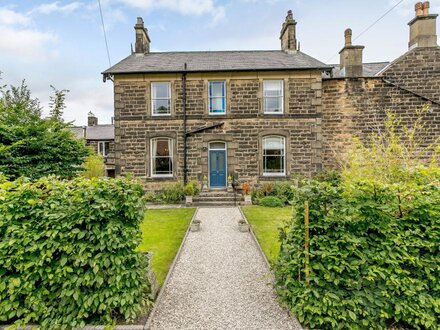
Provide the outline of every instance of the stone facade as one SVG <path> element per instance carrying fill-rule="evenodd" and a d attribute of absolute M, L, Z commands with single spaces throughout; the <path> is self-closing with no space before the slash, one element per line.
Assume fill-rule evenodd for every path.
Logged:
<path fill-rule="evenodd" d="M 335 79 L 324 79 L 323 84 L 323 115 L 322 119 L 323 137 L 323 164 L 324 168 L 331 168 L 337 166 L 339 158 L 350 146 L 352 137 L 357 136 L 364 138 L 374 131 L 382 130 L 387 111 L 397 114 L 401 119 L 403 125 L 411 126 L 416 117 L 416 112 L 421 110 L 425 106 L 429 106 L 429 110 L 424 117 L 426 127 L 425 146 L 435 141 L 440 135 L 440 47 L 434 48 L 415 48 L 396 60 L 377 77 L 370 77 Z"/>
<path fill-rule="evenodd" d="M 322 169 L 322 134 L 321 121 L 322 103 L 321 99 L 322 80 L 320 71 L 300 72 L 291 72 L 279 73 L 272 72 L 248 73 L 244 72 L 230 73 L 219 73 L 214 75 L 188 74 L 186 87 L 187 99 L 187 130 L 190 131 L 202 126 L 222 122 L 222 126 L 189 136 L 187 144 L 188 152 L 188 178 L 198 180 L 208 175 L 208 157 L 209 143 L 215 141 L 227 142 L 227 173 L 253 183 L 274 180 L 285 180 L 297 175 L 310 175 Z M 182 86 L 181 75 L 138 75 L 136 76 L 118 76 L 115 80 L 115 148 L 117 174 L 132 173 L 145 181 L 147 187 L 158 188 L 165 182 L 183 181 L 183 133 Z M 284 176 L 269 177 L 262 174 L 262 138 L 268 135 L 284 136 L 286 143 L 286 172 Z M 152 178 L 150 164 L 150 140 L 156 137 L 169 137 L 175 140 L 173 154 L 174 169 L 172 178 Z M 172 99 L 171 115 L 166 117 L 151 117 L 151 81 L 171 81 Z M 267 79 L 279 79 L 284 81 L 284 113 L 274 115 L 264 114 L 262 102 L 263 98 L 263 82 Z M 226 80 L 226 113 L 222 115 L 209 115 L 208 110 L 208 84 L 209 80 Z"/>

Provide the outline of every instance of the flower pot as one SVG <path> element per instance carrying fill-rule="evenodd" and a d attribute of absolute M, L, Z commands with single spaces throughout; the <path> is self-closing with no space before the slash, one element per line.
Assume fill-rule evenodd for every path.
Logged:
<path fill-rule="evenodd" d="M 252 196 L 248 195 L 245 195 L 244 198 L 244 204 L 247 205 L 252 205 Z"/>
<path fill-rule="evenodd" d="M 242 232 L 249 232 L 249 224 L 245 222 L 240 222 L 238 223 L 239 231 Z"/>
<path fill-rule="evenodd" d="M 196 232 L 200 231 L 200 227 L 201 223 L 199 220 L 196 220 L 192 222 L 190 226 L 190 231 L 192 232 Z"/>
<path fill-rule="evenodd" d="M 192 205 L 193 201 L 193 196 L 185 196 L 185 205 Z"/>

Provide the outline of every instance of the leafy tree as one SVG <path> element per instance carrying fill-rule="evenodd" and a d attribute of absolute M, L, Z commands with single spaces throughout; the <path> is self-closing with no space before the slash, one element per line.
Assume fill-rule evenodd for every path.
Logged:
<path fill-rule="evenodd" d="M 56 89 L 53 85 L 50 85 L 53 91 L 54 95 L 50 97 L 50 101 L 49 105 L 50 109 L 50 117 L 53 119 L 57 120 L 62 121 L 63 110 L 65 109 L 65 100 L 66 94 L 70 91 L 65 89 L 61 90 Z"/>
<path fill-rule="evenodd" d="M 23 80 L 21 85 L 17 87 L 12 86 L 8 89 L 0 89 L 0 171 L 11 179 L 25 176 L 34 179 L 51 174 L 66 177 L 71 177 L 79 170 L 83 160 L 90 152 L 83 140 L 77 140 L 72 133 L 68 130 L 69 124 L 63 123 L 60 117 L 64 108 L 64 97 L 65 91 L 56 91 L 53 103 L 52 117 L 48 119 L 42 118 L 42 110 L 38 98 L 33 98 L 29 89 Z"/>

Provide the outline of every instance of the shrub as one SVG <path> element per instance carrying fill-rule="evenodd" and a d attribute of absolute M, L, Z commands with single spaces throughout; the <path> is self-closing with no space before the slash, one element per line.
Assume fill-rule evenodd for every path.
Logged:
<path fill-rule="evenodd" d="M 90 155 L 86 158 L 86 159 L 83 165 L 84 171 L 80 174 L 84 177 L 90 179 L 104 176 L 104 164 L 102 156 L 95 153 Z"/>
<path fill-rule="evenodd" d="M 397 128 L 399 121 L 393 116 L 389 116 L 384 133 L 373 135 L 369 144 L 364 145 L 357 139 L 343 166 L 342 176 L 327 176 L 328 181 L 306 181 L 294 192 L 292 220 L 281 233 L 281 249 L 275 268 L 277 291 L 300 321 L 309 328 L 333 329 L 386 329 L 390 324 L 417 329 L 440 329 L 440 285 L 436 274 L 440 274 L 440 253 L 438 248 L 440 241 L 440 169 L 436 164 L 435 155 L 439 145 L 432 145 L 431 150 L 417 147 L 416 129 L 422 127 L 417 119 L 413 128 Z M 310 207 L 310 260 L 308 266 L 310 273 L 306 279 L 304 205 L 308 199 Z M 432 162 L 426 165 L 426 154 L 433 156 Z"/>
<path fill-rule="evenodd" d="M 279 182 L 275 182 L 273 186 L 273 190 L 272 194 L 282 200 L 284 204 L 286 204 L 293 199 L 293 192 L 292 183 L 288 181 L 277 181 Z"/>
<path fill-rule="evenodd" d="M 251 189 L 249 182 L 244 182 L 242 185 L 242 189 L 245 195 L 248 195 Z"/>
<path fill-rule="evenodd" d="M 198 194 L 200 190 L 197 182 L 193 181 L 191 181 L 187 183 L 187 184 L 184 188 L 184 192 L 185 196 L 194 196 Z"/>
<path fill-rule="evenodd" d="M 158 199 L 162 202 L 169 203 L 175 203 L 181 201 L 185 196 L 184 188 L 182 184 L 181 183 L 177 183 L 168 186 L 163 189 L 159 194 L 159 195 Z"/>
<path fill-rule="evenodd" d="M 282 207 L 285 205 L 284 202 L 277 197 L 273 196 L 268 196 L 261 198 L 259 201 L 259 205 L 267 207 Z"/>
<path fill-rule="evenodd" d="M 141 240 L 139 226 L 143 218 L 141 198 L 142 190 L 140 186 L 128 179 L 86 179 L 78 177 L 71 181 L 61 181 L 54 178 L 44 178 L 32 183 L 24 179 L 0 184 L 0 323 L 39 324 L 42 329 L 56 329 L 82 327 L 87 323 L 110 323 L 115 318 L 134 319 L 151 301 L 149 295 L 150 289 L 146 275 L 146 258 L 135 251 Z"/>

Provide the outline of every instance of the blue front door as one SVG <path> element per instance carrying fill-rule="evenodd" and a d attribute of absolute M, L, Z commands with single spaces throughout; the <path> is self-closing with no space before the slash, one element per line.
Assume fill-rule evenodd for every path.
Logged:
<path fill-rule="evenodd" d="M 214 188 L 219 187 L 226 187 L 226 157 L 225 150 L 210 150 L 210 187 Z"/>

